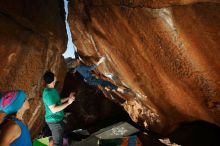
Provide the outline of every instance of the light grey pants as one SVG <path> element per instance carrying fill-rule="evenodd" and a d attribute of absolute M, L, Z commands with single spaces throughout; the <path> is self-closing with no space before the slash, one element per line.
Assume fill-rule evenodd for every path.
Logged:
<path fill-rule="evenodd" d="M 51 123 L 47 123 L 52 133 L 53 142 L 53 146 L 62 146 L 63 142 L 64 129 L 64 125 L 63 121 L 59 121 L 61 122 Z"/>

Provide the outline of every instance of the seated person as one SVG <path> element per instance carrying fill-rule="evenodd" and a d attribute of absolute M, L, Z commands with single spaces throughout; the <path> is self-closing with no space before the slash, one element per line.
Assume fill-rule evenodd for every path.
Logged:
<path fill-rule="evenodd" d="M 106 80 L 100 79 L 95 76 L 90 72 L 95 69 L 96 69 L 97 66 L 102 63 L 105 59 L 105 57 L 101 57 L 99 61 L 96 63 L 90 66 L 84 65 L 80 63 L 82 62 L 78 59 L 69 59 L 67 63 L 67 65 L 70 70 L 70 72 L 75 73 L 76 71 L 80 73 L 81 76 L 83 76 L 85 82 L 89 85 L 96 85 L 96 86 L 100 85 L 105 88 L 110 88 L 110 90 L 122 92 L 120 93 L 128 93 L 129 91 L 129 89 L 126 89 L 122 87 L 119 87 Z"/>
<path fill-rule="evenodd" d="M 27 100 L 25 92 L 21 90 L 15 90 L 17 91 L 0 92 L 0 124 L 1 128 L 0 133 L 0 146 L 32 146 L 32 144 L 30 134 L 28 129 L 26 125 L 21 121 L 23 115 L 28 108 L 29 110 L 29 104 Z"/>

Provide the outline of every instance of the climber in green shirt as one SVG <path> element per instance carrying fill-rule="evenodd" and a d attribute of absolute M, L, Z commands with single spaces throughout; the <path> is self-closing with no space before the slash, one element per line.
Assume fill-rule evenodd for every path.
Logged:
<path fill-rule="evenodd" d="M 54 74 L 51 72 L 46 72 L 43 77 L 46 84 L 46 87 L 44 88 L 43 95 L 43 101 L 45 108 L 45 119 L 52 133 L 53 141 L 53 146 L 58 146 L 62 145 L 63 140 L 64 126 L 63 120 L 64 116 L 64 109 L 74 101 L 75 101 L 75 97 L 73 93 L 70 93 L 69 97 L 62 99 L 61 100 L 59 94 L 55 88 L 56 79 Z"/>

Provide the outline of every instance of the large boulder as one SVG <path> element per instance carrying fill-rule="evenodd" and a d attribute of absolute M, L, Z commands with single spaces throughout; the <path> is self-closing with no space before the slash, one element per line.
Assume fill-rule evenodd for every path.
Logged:
<path fill-rule="evenodd" d="M 173 130 L 182 122 L 188 122 L 196 120 L 203 120 L 220 126 L 220 65 L 219 61 L 220 57 L 220 5 L 217 0 L 207 2 L 203 1 L 148 1 L 122 1 L 100 0 L 96 1 L 84 0 L 70 0 L 69 9 L 69 20 L 74 42 L 81 57 L 85 63 L 90 64 L 94 63 L 100 56 L 105 55 L 108 59 L 98 69 L 97 74 L 104 78 L 109 77 L 109 80 L 118 85 L 122 85 L 132 89 L 131 94 L 127 95 L 118 94 L 125 102 L 122 103 L 118 101 L 127 111 L 132 119 L 138 123 L 157 132 L 164 134 Z"/>
<path fill-rule="evenodd" d="M 41 129 L 44 123 L 42 98 L 41 96 L 43 87 L 42 82 L 42 76 L 46 70 L 52 70 L 57 75 L 62 87 L 62 83 L 65 76 L 66 69 L 61 67 L 65 66 L 62 54 L 65 51 L 67 42 L 67 38 L 64 17 L 65 19 L 64 5 L 62 0 L 36 0 L 38 1 L 21 0 L 17 2 L 6 0 L 0 0 L 0 76 L 0 90 L 5 91 L 13 89 L 22 89 L 26 91 L 29 99 L 32 98 L 30 102 L 30 109 L 24 116 L 24 120 L 31 131 L 32 136 L 35 136 Z"/>

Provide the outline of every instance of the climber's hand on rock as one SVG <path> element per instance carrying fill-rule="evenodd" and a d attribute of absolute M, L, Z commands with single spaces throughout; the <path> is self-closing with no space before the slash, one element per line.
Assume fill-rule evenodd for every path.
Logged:
<path fill-rule="evenodd" d="M 105 61 L 106 57 L 104 56 L 102 56 L 99 61 L 100 61 L 100 63 L 104 61 Z"/>
<path fill-rule="evenodd" d="M 102 56 L 96 64 L 97 66 L 102 63 L 105 59 L 104 55 L 103 58 Z"/>

